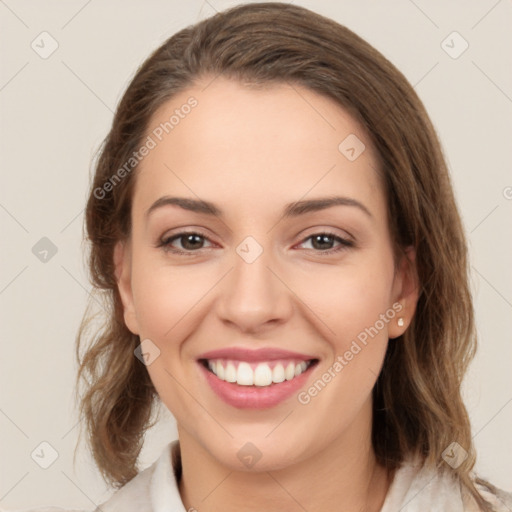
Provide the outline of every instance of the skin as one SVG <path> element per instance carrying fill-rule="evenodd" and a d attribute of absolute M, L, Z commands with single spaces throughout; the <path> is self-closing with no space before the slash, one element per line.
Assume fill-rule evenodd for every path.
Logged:
<path fill-rule="evenodd" d="M 183 464 L 180 492 L 185 506 L 201 510 L 314 510 L 333 511 L 380 510 L 392 478 L 377 462 L 371 445 L 372 391 L 389 342 L 404 332 L 414 313 L 418 292 L 412 249 L 398 261 L 394 260 L 385 196 L 377 171 L 379 161 L 364 130 L 347 112 L 331 100 L 299 86 L 277 85 L 256 89 L 219 77 L 212 82 L 210 77 L 169 100 L 153 117 L 151 128 L 166 120 L 193 95 L 199 104 L 148 154 L 139 167 L 132 205 L 132 233 L 128 241 L 118 243 L 115 253 L 116 270 L 128 328 L 142 339 L 151 339 L 161 353 L 147 368 L 160 397 L 177 420 Z M 303 390 L 309 388 L 350 346 L 353 340 L 398 301 L 403 307 L 307 406 L 299 403 L 295 395 L 276 406 L 265 410 L 237 409 L 221 401 L 207 385 L 196 360 L 203 352 L 228 347 L 277 347 L 311 355 L 319 359 Z M 357 200 L 368 209 L 370 216 L 359 207 L 341 205 L 291 218 L 282 218 L 284 205 L 300 200 L 326 197 L 334 194 Z M 155 201 L 166 195 L 208 200 L 224 210 L 223 217 L 195 213 L 170 204 L 145 214 Z M 193 232 L 199 229 L 206 237 L 191 247 L 184 238 L 172 241 L 173 248 L 189 251 L 192 255 L 175 254 L 158 245 L 161 240 L 185 230 Z M 367 147 L 355 161 L 349 161 L 337 148 L 348 134 L 355 134 Z M 253 263 L 247 263 L 235 250 L 248 235 L 254 238 L 264 251 Z M 324 251 L 341 247 L 335 238 L 322 247 L 308 237 L 326 230 L 355 243 L 327 256 Z M 253 468 L 244 467 L 236 453 L 249 441 L 263 454 Z M 402 328 L 396 323 L 399 316 L 405 318 Z"/>

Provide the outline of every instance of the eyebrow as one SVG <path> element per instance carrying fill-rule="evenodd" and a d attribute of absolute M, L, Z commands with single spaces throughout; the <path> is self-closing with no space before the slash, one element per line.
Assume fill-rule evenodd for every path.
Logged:
<path fill-rule="evenodd" d="M 283 217 L 288 218 L 295 217 L 309 213 L 320 211 L 335 206 L 349 206 L 358 208 L 368 216 L 372 218 L 372 214 L 366 206 L 360 202 L 352 198 L 337 196 L 331 196 L 322 198 L 306 200 L 302 200 L 285 205 L 283 212 Z M 156 210 L 165 206 L 171 205 L 175 205 L 183 209 L 197 213 L 223 217 L 224 213 L 220 208 L 213 203 L 208 201 L 198 199 L 179 197 L 163 196 L 154 202 L 146 212 L 145 216 L 147 217 Z"/>

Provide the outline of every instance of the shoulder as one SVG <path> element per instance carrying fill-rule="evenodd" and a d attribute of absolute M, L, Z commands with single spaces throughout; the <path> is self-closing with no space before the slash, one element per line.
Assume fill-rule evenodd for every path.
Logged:
<path fill-rule="evenodd" d="M 179 457 L 179 443 L 175 441 L 166 446 L 158 459 L 115 493 L 109 500 L 99 506 L 94 512 L 150 512 L 154 510 L 172 510 L 176 512 L 184 512 L 178 488 L 178 473 L 181 468 Z"/>
<path fill-rule="evenodd" d="M 161 457 L 148 467 L 137 474 L 134 478 L 119 489 L 106 501 L 95 508 L 87 510 L 67 509 L 56 507 L 46 507 L 18 510 L 0 508 L 0 512 L 115 512 L 151 512 L 153 509 L 152 504 L 151 487 L 154 486 L 154 475 L 159 467 L 161 472 L 165 468 L 169 447 L 167 447 Z"/>
<path fill-rule="evenodd" d="M 396 473 L 383 506 L 381 512 L 390 512 L 398 510 L 402 512 L 423 512 L 427 510 L 434 512 L 443 512 L 447 510 L 451 512 L 481 512 L 468 492 L 449 471 L 443 471 L 436 468 L 424 466 L 417 460 L 408 460 L 403 463 Z M 482 497 L 493 506 L 495 512 L 510 512 L 512 508 L 512 493 L 501 490 L 474 476 L 475 487 Z"/>
<path fill-rule="evenodd" d="M 512 509 L 512 492 L 508 492 L 498 488 L 487 482 L 477 477 L 476 477 L 474 481 L 477 489 L 482 497 L 494 507 L 497 512 L 510 512 Z"/>
<path fill-rule="evenodd" d="M 8 510 L 0 508 L 0 512 L 128 512 L 151 512 L 157 510 L 172 510 L 176 512 L 185 512 L 181 499 L 178 487 L 178 482 L 181 471 L 180 453 L 178 441 L 173 441 L 166 446 L 158 459 L 145 469 L 139 472 L 134 478 L 119 489 L 106 501 L 89 510 L 74 510 L 55 507 L 47 507 L 22 510 Z"/>
<path fill-rule="evenodd" d="M 151 503 L 151 485 L 156 468 L 158 464 L 158 459 L 153 464 L 137 474 L 134 478 L 114 493 L 112 497 L 102 504 L 94 511 L 109 512 L 119 511 L 128 512 L 134 511 L 141 512 L 149 512 L 152 510 Z"/>
<path fill-rule="evenodd" d="M 46 507 L 17 510 L 0 508 L 0 512 L 101 512 L 112 512 L 116 511 L 131 512 L 149 512 L 152 510 L 150 496 L 150 482 L 155 469 L 156 463 L 155 463 L 139 473 L 130 481 L 117 491 L 104 503 L 98 506 L 94 509 L 85 510 L 71 509 L 66 509 L 58 507 Z"/>

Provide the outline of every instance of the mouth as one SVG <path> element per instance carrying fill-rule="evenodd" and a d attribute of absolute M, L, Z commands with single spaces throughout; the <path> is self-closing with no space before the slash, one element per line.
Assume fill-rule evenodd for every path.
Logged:
<path fill-rule="evenodd" d="M 305 384 L 313 369 L 319 362 L 318 358 L 281 350 L 269 349 L 250 350 L 242 349 L 231 349 L 210 352 L 201 356 L 197 361 L 211 389 L 226 403 L 234 407 L 244 409 L 263 409 L 275 406 L 299 391 Z"/>
<path fill-rule="evenodd" d="M 200 359 L 199 361 L 208 371 L 212 373 L 220 380 L 242 386 L 267 387 L 297 378 L 319 361 L 317 359 L 303 360 L 283 360 L 252 363 L 245 361 L 218 359 Z"/>

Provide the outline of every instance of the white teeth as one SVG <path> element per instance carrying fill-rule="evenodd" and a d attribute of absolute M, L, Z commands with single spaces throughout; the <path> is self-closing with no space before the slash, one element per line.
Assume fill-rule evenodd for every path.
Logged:
<path fill-rule="evenodd" d="M 222 361 L 218 361 L 216 365 L 216 374 L 221 380 L 225 380 L 225 371 L 224 367 L 221 362 Z"/>
<path fill-rule="evenodd" d="M 285 372 L 284 368 L 282 364 L 278 363 L 274 368 L 272 372 L 272 381 L 275 383 L 280 383 L 284 381 L 285 379 Z"/>
<path fill-rule="evenodd" d="M 237 373 L 237 384 L 242 385 L 250 386 L 254 384 L 254 373 L 252 369 L 248 363 L 244 362 L 240 362 L 238 366 Z"/>
<path fill-rule="evenodd" d="M 298 363 L 300 364 L 295 365 L 294 370 L 294 376 L 297 376 L 304 372 L 307 368 L 307 363 L 303 361 L 304 362 Z"/>
<path fill-rule="evenodd" d="M 233 363 L 228 363 L 226 367 L 225 376 L 225 381 L 233 383 L 237 381 L 237 372 L 236 368 Z"/>
<path fill-rule="evenodd" d="M 269 386 L 272 382 L 272 371 L 267 363 L 259 363 L 256 368 L 254 372 L 254 385 L 259 386 Z"/>
<path fill-rule="evenodd" d="M 294 363 L 290 362 L 287 366 L 285 370 L 285 376 L 286 380 L 290 380 L 294 378 L 295 374 L 295 367 Z"/>
<path fill-rule="evenodd" d="M 265 387 L 276 384 L 291 380 L 306 371 L 308 367 L 308 363 L 304 361 L 298 363 L 290 362 L 285 366 L 279 361 L 272 370 L 270 363 L 263 362 L 256 365 L 255 369 L 247 362 L 238 362 L 222 360 L 209 360 L 207 363 L 209 370 L 216 375 L 220 380 L 244 386 L 250 386 Z"/>

